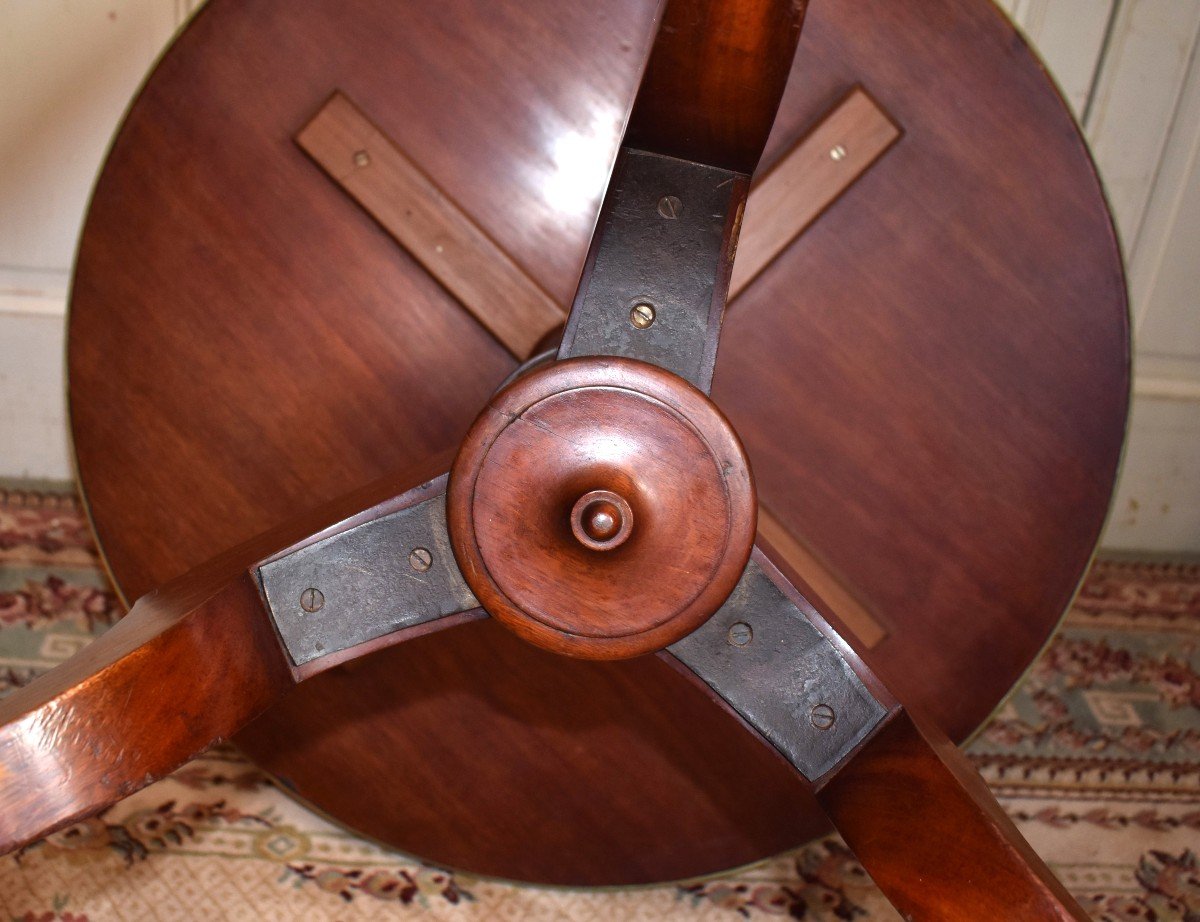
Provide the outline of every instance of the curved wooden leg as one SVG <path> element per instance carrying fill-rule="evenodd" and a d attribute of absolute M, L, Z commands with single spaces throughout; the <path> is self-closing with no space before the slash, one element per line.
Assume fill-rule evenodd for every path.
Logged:
<path fill-rule="evenodd" d="M 1085 920 L 1086 914 L 1025 841 L 962 754 L 942 733 L 921 723 L 891 695 L 806 597 L 776 569 L 760 548 L 756 549 L 737 589 L 707 624 L 668 649 L 671 655 L 788 760 L 810 782 L 819 801 L 871 877 L 907 919 L 943 922 Z"/>
<path fill-rule="evenodd" d="M 121 622 L 70 660 L 0 701 L 0 853 L 10 851 L 108 806 L 171 771 L 215 741 L 231 735 L 298 682 L 335 664 L 463 617 L 482 616 L 468 591 L 438 574 L 452 563 L 417 554 L 401 575 L 409 597 L 398 591 L 389 598 L 389 622 L 371 636 L 340 632 L 345 644 L 330 643 L 324 655 L 305 659 L 290 648 L 283 632 L 298 621 L 319 617 L 326 606 L 320 590 L 307 585 L 285 601 L 271 601 L 269 586 L 286 587 L 288 575 L 304 579 L 329 561 L 355 572 L 365 590 L 387 581 L 388 575 L 381 572 L 370 540 L 374 533 L 394 534 L 398 526 L 422 535 L 422 550 L 446 544 L 443 519 L 427 514 L 443 502 L 443 477 L 310 536 L 264 560 L 263 551 L 279 547 L 270 536 L 233 551 L 139 600 Z M 329 612 L 370 607 L 370 592 L 360 601 L 330 599 Z"/>
<path fill-rule="evenodd" d="M 217 739 L 235 731 L 295 683 L 272 633 L 252 579 L 245 573 L 229 581 L 174 586 L 140 599 L 121 622 L 66 663 L 0 701 L 0 852 L 8 851 L 111 804 L 170 771 Z"/>
<path fill-rule="evenodd" d="M 1085 919 L 1089 918 L 1027 843 L 957 747 L 937 729 L 920 723 L 906 710 L 899 710 L 815 793 L 845 841 L 892 903 L 911 919 L 950 920 L 1006 919 L 1011 920 Z"/>

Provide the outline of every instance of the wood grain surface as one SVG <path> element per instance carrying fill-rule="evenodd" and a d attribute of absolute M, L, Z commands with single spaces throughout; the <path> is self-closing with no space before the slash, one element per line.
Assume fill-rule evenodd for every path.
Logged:
<path fill-rule="evenodd" d="M 338 87 L 559 304 L 573 292 L 647 47 L 656 3 L 626 0 L 587 4 L 293 0 L 211 0 L 164 58 L 127 117 L 97 188 L 82 239 L 70 314 L 69 391 L 80 478 L 101 545 L 120 588 L 130 599 L 297 512 L 455 444 L 514 362 L 507 352 L 294 145 L 293 137 Z M 1000 13 L 983 0 L 870 0 L 813 4 L 764 163 L 772 163 L 857 83 L 866 87 L 905 135 L 742 293 L 725 329 L 712 393 L 745 441 L 762 499 L 891 630 L 865 657 L 898 694 L 959 740 L 990 712 L 1041 646 L 1068 601 L 1096 542 L 1115 475 L 1128 397 L 1128 328 L 1121 266 L 1102 195 L 1078 132 L 1039 64 Z M 306 682 L 238 739 L 297 793 L 358 830 L 439 863 L 510 877 L 566 883 L 629 883 L 681 877 L 748 862 L 807 840 L 825 821 L 792 774 L 732 720 L 657 659 L 585 664 L 550 655 L 483 621 L 386 650 Z"/>
<path fill-rule="evenodd" d="M 896 125 L 862 87 L 855 87 L 809 132 L 756 179 L 747 206 L 729 290 L 730 301 L 736 298 L 775 257 L 785 250 L 819 215 L 842 195 L 902 135 L 902 129 Z"/>
<path fill-rule="evenodd" d="M 419 484 L 408 491 L 385 479 L 303 513 L 256 538 L 234 547 L 139 599 L 117 625 L 56 668 L 0 700 L 0 854 L 6 854 L 52 832 L 94 814 L 169 773 L 216 742 L 228 738 L 304 679 L 379 649 L 486 616 L 477 606 L 320 657 L 297 667 L 288 656 L 260 584 L 260 563 L 444 493 L 445 476 L 427 480 L 428 471 L 417 467 L 401 475 L 401 484 L 413 477 Z"/>
<path fill-rule="evenodd" d="M 493 616 L 529 641 L 560 654 L 597 659 L 619 659 L 654 653 L 692 632 L 724 602 L 742 574 L 755 537 L 757 502 L 744 449 L 727 421 L 699 390 L 660 368 L 640 362 L 606 357 L 564 360 L 530 373 L 496 394 L 467 435 L 451 471 L 446 513 L 455 556 L 470 588 Z M 622 501 L 631 526 L 626 542 L 600 550 L 577 539 L 570 517 L 581 496 L 604 490 Z"/>
<path fill-rule="evenodd" d="M 782 558 L 788 568 L 798 574 L 806 584 L 815 590 L 815 594 L 826 602 L 836 618 L 843 632 L 848 632 L 854 639 L 854 646 L 860 649 L 874 647 L 886 637 L 888 632 L 876 613 L 869 610 L 846 584 L 845 579 L 830 570 L 824 562 L 817 558 L 811 548 L 797 539 L 767 507 L 760 505 L 758 513 L 758 527 L 760 535 L 777 556 Z"/>
<path fill-rule="evenodd" d="M 471 221 L 460 205 L 444 194 L 353 102 L 338 91 L 300 131 L 296 142 L 323 168 L 328 176 L 363 208 L 518 360 L 540 351 L 537 346 L 563 324 L 565 309 L 550 299 L 538 284 Z M 900 137 L 901 131 L 860 86 L 854 88 L 773 164 L 748 197 L 729 293 L 731 302 L 767 264 L 787 248 L 826 209 L 832 205 Z M 481 284 L 478 275 L 494 284 Z"/>
<path fill-rule="evenodd" d="M 0 701 L 0 854 L 4 854 L 109 806 L 183 764 L 217 740 L 232 735 L 294 684 L 285 654 L 279 646 L 250 572 L 196 575 L 143 598 L 119 624 L 66 663 Z"/>
<path fill-rule="evenodd" d="M 808 0 L 748 0 L 735 4 L 714 0 L 667 1 L 662 12 L 660 37 L 648 59 L 624 141 L 630 147 L 715 166 L 748 175 L 755 172 L 775 120 L 778 103 L 787 83 Z"/>
<path fill-rule="evenodd" d="M 297 136 L 297 143 L 437 280 L 518 359 L 524 359 L 547 333 L 563 323 L 563 312 L 557 303 L 449 198 L 345 96 L 336 92 Z"/>
<path fill-rule="evenodd" d="M 1010 922 L 1086 921 L 1090 918 L 1026 842 L 963 753 L 935 728 L 925 726 L 901 709 L 886 723 L 816 795 L 851 850 L 903 917 L 928 922 L 975 922 L 983 919 Z"/>
<path fill-rule="evenodd" d="M 866 872 L 905 918 L 934 922 L 1086 920 L 1088 916 L 1029 845 L 964 754 L 935 727 L 918 718 L 876 676 L 833 624 L 834 609 L 802 580 L 780 571 L 771 552 L 759 545 L 740 586 L 710 624 L 658 655 L 710 694 L 715 705 L 739 717 L 813 783 L 817 799 Z M 839 665 L 825 672 L 820 648 Z M 740 624 L 739 642 L 731 633 Z"/>

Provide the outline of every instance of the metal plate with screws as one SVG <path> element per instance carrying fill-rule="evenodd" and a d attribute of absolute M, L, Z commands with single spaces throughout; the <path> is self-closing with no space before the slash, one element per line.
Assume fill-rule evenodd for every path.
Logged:
<path fill-rule="evenodd" d="M 395 631 L 479 606 L 454 563 L 446 527 L 444 495 L 440 495 L 327 538 L 260 566 L 259 575 L 274 621 L 294 664 L 299 665 Z"/>
<path fill-rule="evenodd" d="M 707 623 L 668 649 L 770 741 L 809 781 L 815 781 L 834 767 L 875 728 L 886 713 L 828 639 L 817 630 L 753 557 L 732 595 Z"/>
<path fill-rule="evenodd" d="M 712 375 L 709 335 L 711 313 L 723 310 L 723 296 L 714 299 L 717 280 L 728 254 L 723 252 L 725 224 L 736 194 L 739 175 L 714 167 L 634 150 L 623 151 L 589 259 L 592 267 L 563 337 L 561 357 L 584 355 L 620 355 L 661 365 L 707 391 Z"/>

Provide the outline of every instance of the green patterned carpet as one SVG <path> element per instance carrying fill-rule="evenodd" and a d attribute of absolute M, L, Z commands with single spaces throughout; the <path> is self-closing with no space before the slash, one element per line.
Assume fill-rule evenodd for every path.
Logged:
<path fill-rule="evenodd" d="M 233 749 L 221 746 L 96 818 L 0 860 L 0 910 L 13 920 L 272 919 L 340 920 L 415 916 L 442 919 L 764 919 L 777 916 L 809 920 L 898 919 L 842 844 L 833 837 L 747 871 L 685 885 L 616 892 L 554 890 L 515 886 L 444 872 L 359 840 L 294 803 Z M 1031 843 L 1098 920 L 1200 920 L 1200 565 L 1099 562 L 1095 565 L 1061 632 L 1013 697 L 970 747 L 969 754 Z M 0 695 L 68 657 L 119 616 L 74 497 L 45 490 L 0 488 Z"/>

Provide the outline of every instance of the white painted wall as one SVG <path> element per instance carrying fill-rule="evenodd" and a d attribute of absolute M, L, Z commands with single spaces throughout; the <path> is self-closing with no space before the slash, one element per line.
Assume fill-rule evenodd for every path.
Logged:
<path fill-rule="evenodd" d="M 72 477 L 66 421 L 63 358 L 64 314 L 70 267 L 82 218 L 95 176 L 119 119 L 155 59 L 190 11 L 183 0 L 0 0 L 0 475 L 68 480 Z"/>
<path fill-rule="evenodd" d="M 1040 51 L 1076 116 L 1081 118 L 1091 97 L 1100 58 L 1103 52 L 1116 0 L 1000 0 L 999 5 L 1006 10 L 1034 46 Z"/>
<path fill-rule="evenodd" d="M 1000 0 L 1002 5 L 1042 54 L 1089 138 L 1109 193 L 1128 261 L 1136 332 L 1135 403 L 1124 471 L 1104 543 L 1113 548 L 1200 552 L 1200 22 L 1200 0 Z M 0 0 L 0 476 L 71 478 L 65 418 L 62 352 L 63 318 L 69 269 L 90 186 L 116 124 L 149 66 L 200 0 Z"/>
<path fill-rule="evenodd" d="M 1134 397 L 1124 466 L 1103 544 L 1113 549 L 1200 552 L 1200 0 L 1117 0 L 1113 9 L 1108 42 L 1083 121 L 1112 204 L 1127 261 L 1134 335 Z"/>

